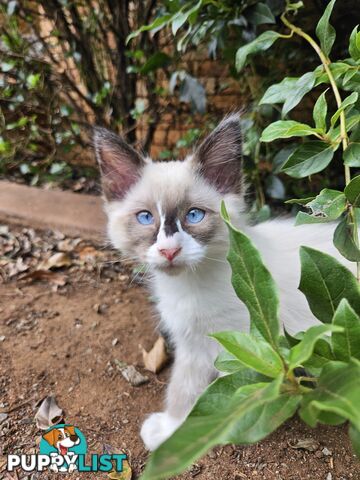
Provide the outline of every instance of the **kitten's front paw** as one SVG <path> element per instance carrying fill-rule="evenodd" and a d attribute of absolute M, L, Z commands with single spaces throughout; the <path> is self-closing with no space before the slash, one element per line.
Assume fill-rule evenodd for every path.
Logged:
<path fill-rule="evenodd" d="M 156 448 L 168 438 L 169 438 L 182 422 L 182 419 L 178 419 L 171 416 L 166 412 L 159 412 L 150 415 L 145 421 L 142 426 L 140 434 L 143 441 L 147 449 L 151 451 L 155 450 Z"/>

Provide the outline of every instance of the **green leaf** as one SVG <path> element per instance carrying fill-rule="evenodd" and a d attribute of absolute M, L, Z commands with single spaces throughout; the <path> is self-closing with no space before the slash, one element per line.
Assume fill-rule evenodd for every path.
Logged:
<path fill-rule="evenodd" d="M 316 35 L 320 41 L 321 47 L 327 57 L 330 53 L 336 37 L 336 31 L 329 22 L 330 17 L 336 0 L 331 0 L 328 4 L 324 12 L 317 25 L 316 30 Z"/>
<path fill-rule="evenodd" d="M 345 196 L 343 192 L 337 190 L 329 189 L 325 188 L 317 195 L 315 199 L 311 201 L 305 206 L 311 210 L 311 214 L 315 216 L 321 216 L 326 218 L 329 220 L 334 220 L 338 218 L 344 211 L 346 207 L 346 203 Z"/>
<path fill-rule="evenodd" d="M 310 214 L 305 212 L 299 211 L 296 216 L 295 221 L 295 226 L 298 226 L 308 224 L 325 223 L 329 221 L 325 218 L 321 216 L 314 216 Z"/>
<path fill-rule="evenodd" d="M 303 420 L 312 427 L 316 426 L 317 422 L 333 424 L 339 422 L 338 417 L 348 420 L 353 424 L 355 428 L 360 429 L 360 410 L 359 406 L 360 390 L 360 363 L 353 359 L 350 363 L 336 362 L 329 362 L 323 369 L 318 382 L 317 388 L 304 396 L 300 410 L 300 415 Z"/>
<path fill-rule="evenodd" d="M 195 78 L 186 73 L 180 85 L 179 94 L 179 98 L 181 102 L 187 102 L 191 103 L 196 110 L 200 113 L 205 113 L 206 107 L 206 93 L 205 89 L 201 83 Z"/>
<path fill-rule="evenodd" d="M 216 414 L 224 408 L 226 408 L 236 392 L 240 387 L 267 382 L 269 379 L 261 375 L 256 372 L 241 365 L 241 370 L 232 373 L 228 375 L 219 377 L 212 382 L 200 396 L 197 401 L 190 414 L 192 417 L 207 416 Z"/>
<path fill-rule="evenodd" d="M 334 354 L 336 359 L 339 360 L 349 362 L 351 357 L 360 359 L 360 318 L 350 306 L 346 299 L 343 299 L 338 306 L 333 319 L 333 325 L 337 325 L 343 327 L 343 332 L 333 332 L 331 340 Z"/>
<path fill-rule="evenodd" d="M 352 109 L 346 116 L 346 130 L 347 132 L 351 131 L 356 127 L 359 125 L 360 119 L 360 114 L 356 113 L 356 109 Z M 331 141 L 336 142 L 340 145 L 341 139 L 340 125 L 336 125 L 338 126 L 331 127 L 327 133 L 327 135 Z"/>
<path fill-rule="evenodd" d="M 31 74 L 27 76 L 26 81 L 27 87 L 30 89 L 35 89 L 38 85 L 40 81 L 41 77 L 41 74 L 39 73 L 35 74 Z"/>
<path fill-rule="evenodd" d="M 309 125 L 290 120 L 280 120 L 271 124 L 263 131 L 261 136 L 260 141 L 265 142 L 270 142 L 276 139 L 285 138 L 295 137 L 299 136 L 301 137 L 315 134 L 320 132 L 320 130 L 313 128 Z"/>
<path fill-rule="evenodd" d="M 343 155 L 345 165 L 352 167 L 360 167 L 360 123 L 358 120 L 356 127 L 352 132 L 349 138 L 349 144 Z"/>
<path fill-rule="evenodd" d="M 8 2 L 7 7 L 7 15 L 11 16 L 12 15 L 13 15 L 15 11 L 18 4 L 17 0 L 12 0 Z"/>
<path fill-rule="evenodd" d="M 11 61 L 7 62 L 1 62 L 0 66 L 1 68 L 1 72 L 4 73 L 11 71 L 16 65 L 16 62 L 14 61 Z"/>
<path fill-rule="evenodd" d="M 332 351 L 331 346 L 327 338 L 319 338 L 314 347 L 314 350 L 310 358 L 304 363 L 304 367 L 308 370 L 312 372 L 318 371 L 314 374 L 317 376 L 321 373 L 321 369 L 331 360 L 335 359 Z"/>
<path fill-rule="evenodd" d="M 319 338 L 316 342 L 311 356 L 308 360 L 304 362 L 304 368 L 315 376 L 319 376 L 324 365 L 325 365 L 330 361 L 335 359 L 329 342 L 327 337 L 325 338 Z M 285 329 L 285 335 L 288 342 L 291 347 L 293 347 L 298 344 L 304 337 L 304 332 L 300 332 L 293 336 L 291 336 Z"/>
<path fill-rule="evenodd" d="M 159 68 L 161 68 L 168 65 L 171 61 L 171 57 L 170 57 L 166 54 L 163 52 L 159 51 L 154 54 L 148 58 L 144 65 L 140 68 L 139 72 L 142 74 L 147 74 Z"/>
<path fill-rule="evenodd" d="M 236 53 L 235 65 L 238 72 L 243 69 L 247 61 L 247 56 L 269 49 L 277 39 L 281 37 L 280 33 L 273 31 L 265 31 L 258 37 L 253 41 L 239 48 Z"/>
<path fill-rule="evenodd" d="M 276 199 L 281 199 L 281 200 L 285 198 L 285 188 L 283 183 L 281 179 L 277 176 L 272 174 L 267 178 L 266 183 L 266 192 L 271 198 Z"/>
<path fill-rule="evenodd" d="M 260 441 L 274 431 L 288 419 L 294 415 L 300 403 L 301 396 L 297 395 L 281 394 L 278 398 L 258 407 L 242 417 L 235 427 L 226 438 L 226 443 L 235 444 L 252 444 Z"/>
<path fill-rule="evenodd" d="M 21 164 L 20 163 L 19 169 L 22 175 L 26 175 L 32 172 L 31 171 L 31 170 L 29 165 L 25 163 Z"/>
<path fill-rule="evenodd" d="M 302 246 L 300 250 L 301 268 L 301 277 L 299 289 L 305 294 L 311 310 L 314 315 L 323 323 L 331 323 L 334 313 L 342 298 L 346 298 L 354 310 L 359 314 L 360 312 L 360 288 L 353 274 L 333 257 L 317 250 L 307 247 Z"/>
<path fill-rule="evenodd" d="M 350 142 L 350 143 L 344 152 L 344 164 L 350 167 L 354 167 L 356 168 L 360 167 L 360 142 Z"/>
<path fill-rule="evenodd" d="M 310 91 L 311 91 L 315 83 L 316 77 L 315 72 L 308 72 L 299 78 L 294 85 L 291 93 L 289 92 L 286 99 L 282 109 L 282 116 L 284 116 L 290 111 L 297 105 L 298 105 L 304 96 Z"/>
<path fill-rule="evenodd" d="M 360 60 L 360 32 L 357 32 L 358 26 L 356 26 L 353 30 L 350 37 L 349 52 L 352 59 L 356 61 L 356 62 Z"/>
<path fill-rule="evenodd" d="M 289 346 L 292 347 L 296 345 L 300 342 L 303 337 L 304 332 L 299 332 L 294 335 L 294 336 L 289 333 L 284 326 L 284 332 L 286 340 L 287 341 Z"/>
<path fill-rule="evenodd" d="M 270 205 L 263 205 L 260 209 L 255 211 L 251 212 L 250 216 L 250 220 L 252 224 L 256 224 L 261 223 L 268 220 L 271 216 L 271 210 L 269 206 Z"/>
<path fill-rule="evenodd" d="M 11 152 L 11 146 L 10 142 L 6 141 L 1 135 L 0 138 L 0 153 L 5 154 L 7 154 Z"/>
<path fill-rule="evenodd" d="M 280 83 L 270 86 L 261 99 L 260 104 L 277 103 L 284 103 L 282 111 L 282 115 L 284 116 L 298 104 L 304 96 L 306 94 L 313 88 L 317 76 L 317 72 L 309 72 L 298 78 L 287 77 Z"/>
<path fill-rule="evenodd" d="M 16 122 L 10 123 L 6 125 L 6 130 L 12 130 L 17 128 L 21 128 L 27 124 L 31 121 L 31 119 L 30 117 L 26 117 L 22 116 L 24 117 L 20 117 Z"/>
<path fill-rule="evenodd" d="M 126 39 L 126 44 L 128 44 L 130 40 L 136 37 L 141 33 L 145 31 L 149 31 L 157 29 L 163 26 L 169 22 L 173 17 L 173 15 L 169 14 L 167 14 L 160 17 L 157 17 L 152 23 L 148 25 L 144 25 L 130 34 Z"/>
<path fill-rule="evenodd" d="M 322 130 L 326 131 L 326 127 L 327 107 L 326 94 L 327 90 L 321 94 L 318 98 L 314 106 L 313 113 L 313 117 L 315 124 L 316 128 L 322 129 Z"/>
<path fill-rule="evenodd" d="M 174 36 L 175 36 L 178 30 L 183 26 L 185 22 L 189 20 L 190 17 L 197 13 L 201 6 L 203 2 L 203 0 L 199 0 L 193 7 L 186 11 L 181 10 L 174 15 L 173 17 L 171 27 L 172 25 L 172 32 Z"/>
<path fill-rule="evenodd" d="M 349 184 L 345 187 L 344 192 L 346 197 L 351 204 L 355 207 L 360 207 L 360 175 L 354 177 Z"/>
<path fill-rule="evenodd" d="M 248 21 L 255 25 L 266 24 L 275 24 L 275 19 L 268 5 L 264 3 L 259 3 L 249 8 L 246 13 L 246 17 Z"/>
<path fill-rule="evenodd" d="M 340 222 L 335 230 L 333 238 L 333 242 L 335 246 L 342 255 L 348 260 L 352 262 L 360 262 L 360 251 L 356 244 L 355 239 L 355 228 L 356 228 L 349 215 L 346 215 Z"/>
<path fill-rule="evenodd" d="M 315 198 L 306 204 L 306 208 L 309 208 L 311 212 L 311 216 L 317 218 L 321 219 L 325 221 L 332 221 L 337 219 L 344 211 L 346 207 L 346 201 L 344 193 L 337 190 L 328 189 L 324 188 Z"/>
<path fill-rule="evenodd" d="M 221 351 L 216 359 L 214 364 L 215 368 L 221 372 L 229 373 L 233 373 L 244 369 L 244 365 L 236 358 L 233 355 L 226 351 Z"/>
<path fill-rule="evenodd" d="M 258 338 L 246 333 L 234 331 L 230 331 L 226 332 L 221 332 L 210 335 L 214 338 L 229 352 L 237 358 L 245 366 L 253 369 L 262 374 L 275 379 L 283 370 L 282 360 L 276 351 L 272 348 L 270 344 L 261 338 Z"/>
<path fill-rule="evenodd" d="M 353 70 L 348 70 L 345 74 L 343 78 L 343 86 L 344 86 L 349 82 L 350 82 L 353 77 L 357 74 L 357 69 L 351 69 Z"/>
<path fill-rule="evenodd" d="M 259 103 L 260 105 L 265 104 L 269 104 L 284 103 L 289 95 L 291 95 L 293 90 L 294 86 L 299 79 L 298 77 L 285 77 L 280 83 L 272 85 L 268 88 L 261 99 Z"/>
<path fill-rule="evenodd" d="M 358 92 L 354 92 L 351 94 L 343 100 L 340 106 L 331 118 L 331 126 L 334 126 L 336 122 L 340 116 L 341 112 L 342 112 L 348 107 L 356 102 L 358 98 Z"/>
<path fill-rule="evenodd" d="M 358 458 L 360 459 L 360 430 L 355 428 L 354 426 L 350 424 L 349 429 L 349 435 L 353 449 Z"/>
<path fill-rule="evenodd" d="M 278 291 L 274 281 L 266 267 L 264 265 L 258 251 L 248 237 L 232 226 L 224 203 L 221 204 L 221 214 L 229 229 L 230 241 L 230 247 L 228 255 L 228 260 L 232 269 L 232 284 L 237 295 L 245 304 L 249 310 L 251 322 L 265 339 L 270 343 L 275 350 L 277 345 L 280 327 L 278 317 L 279 304 Z"/>
<path fill-rule="evenodd" d="M 210 448 L 217 444 L 226 443 L 227 438 L 237 427 L 245 415 L 257 408 L 278 398 L 282 381 L 282 376 L 270 383 L 260 383 L 243 386 L 237 389 L 227 404 L 221 402 L 222 408 L 212 415 L 194 415 L 190 414 L 184 424 L 164 443 L 152 454 L 141 480 L 160 480 L 177 474 L 206 452 Z M 201 398 L 207 395 L 206 391 Z M 228 380 L 229 376 L 224 378 Z"/>
<path fill-rule="evenodd" d="M 289 369 L 292 370 L 297 367 L 303 365 L 311 356 L 313 354 L 314 348 L 318 340 L 328 333 L 333 332 L 342 332 L 343 328 L 338 326 L 327 324 L 329 325 L 317 325 L 309 328 L 304 334 L 303 338 L 298 344 L 291 348 L 289 362 Z"/>
<path fill-rule="evenodd" d="M 300 145 L 289 158 L 282 167 L 282 171 L 295 178 L 302 178 L 311 175 L 320 171 L 327 167 L 333 158 L 334 152 L 331 146 L 329 147 L 325 142 L 319 141 L 310 141 Z"/>
<path fill-rule="evenodd" d="M 330 71 L 335 80 L 339 79 L 344 73 L 352 69 L 352 66 L 346 63 L 342 62 L 335 62 L 329 64 Z M 321 65 L 315 69 L 315 74 L 316 72 L 317 78 L 315 84 L 317 86 L 323 83 L 330 83 L 329 77 L 324 68 L 323 65 Z"/>
<path fill-rule="evenodd" d="M 312 197 L 307 197 L 299 199 L 291 199 L 284 202 L 284 203 L 289 204 L 294 204 L 305 205 L 315 198 L 315 196 L 310 196 Z"/>

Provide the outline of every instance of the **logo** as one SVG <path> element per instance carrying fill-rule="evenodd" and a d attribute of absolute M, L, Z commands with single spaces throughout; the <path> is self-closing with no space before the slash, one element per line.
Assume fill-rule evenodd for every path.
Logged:
<path fill-rule="evenodd" d="M 10 472 L 19 467 L 26 472 L 41 472 L 47 469 L 57 473 L 71 473 L 75 471 L 82 472 L 108 472 L 112 471 L 119 472 L 123 472 L 123 463 L 128 457 L 124 454 L 97 454 L 87 455 L 87 444 L 84 434 L 76 427 L 69 424 L 58 424 L 46 431 L 42 436 L 39 448 L 39 454 L 28 455 L 24 454 L 19 455 L 15 454 L 8 455 L 7 470 Z M 90 460 L 87 464 L 86 460 Z"/>

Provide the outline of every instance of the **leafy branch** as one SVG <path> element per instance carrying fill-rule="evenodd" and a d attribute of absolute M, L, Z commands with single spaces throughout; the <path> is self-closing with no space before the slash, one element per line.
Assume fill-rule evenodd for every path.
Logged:
<path fill-rule="evenodd" d="M 346 124 L 345 110 L 342 106 L 342 99 L 335 79 L 329 65 L 331 64 L 330 58 L 328 57 L 336 35 L 334 30 L 328 22 L 336 0 L 331 0 L 326 9 L 323 16 L 318 25 L 317 32 L 323 46 L 323 51 L 314 39 L 300 28 L 291 23 L 286 17 L 287 11 L 293 11 L 291 3 L 287 0 L 288 10 L 281 15 L 282 22 L 294 33 L 305 39 L 312 47 L 318 55 L 326 72 L 339 110 L 340 128 L 343 151 L 345 152 L 349 145 Z M 353 205 L 349 204 L 349 216 L 353 224 L 354 242 L 359 250 L 359 244 L 357 220 Z M 351 181 L 350 167 L 344 164 L 345 176 L 345 185 L 348 185 Z M 360 283 L 360 263 L 357 261 L 357 278 Z"/>
<path fill-rule="evenodd" d="M 357 278 L 360 283 L 360 250 L 356 209 L 359 205 L 357 194 L 359 187 L 358 177 L 351 179 L 350 167 L 360 167 L 359 150 L 355 142 L 349 143 L 348 132 L 352 131 L 351 140 L 357 138 L 360 115 L 357 109 L 359 96 L 356 85 L 351 83 L 352 78 L 359 75 L 360 52 L 357 45 L 360 35 L 355 28 L 350 38 L 349 51 L 351 58 L 332 63 L 329 56 L 337 34 L 329 22 L 335 0 L 331 0 L 318 23 L 316 33 L 320 41 L 320 45 L 308 34 L 289 20 L 287 15 L 295 13 L 301 7 L 300 3 L 293 4 L 288 1 L 286 10 L 281 16 L 281 20 L 290 31 L 290 36 L 297 35 L 306 40 L 316 52 L 322 63 L 315 71 L 306 73 L 298 79 L 286 78 L 279 84 L 271 86 L 265 93 L 260 103 L 283 103 L 283 115 L 288 114 L 301 100 L 303 96 L 322 83 L 329 83 L 338 109 L 330 118 L 330 129 L 327 128 L 328 109 L 325 90 L 319 97 L 313 109 L 315 127 L 290 120 L 280 120 L 271 124 L 263 131 L 261 139 L 264 143 L 283 138 L 315 136 L 319 141 L 303 142 L 288 158 L 282 166 L 282 171 L 296 178 L 302 178 L 321 171 L 329 165 L 341 143 L 344 163 L 345 192 L 324 189 L 315 200 L 311 199 L 307 202 L 294 200 L 290 203 L 298 203 L 310 209 L 310 213 L 299 212 L 295 224 L 332 222 L 344 215 L 334 233 L 334 245 L 345 258 L 357 264 Z M 237 53 L 241 68 L 245 65 L 249 52 L 253 53 L 269 48 L 268 44 L 264 45 L 259 36 L 250 44 L 239 49 Z M 354 91 L 342 101 L 339 86 L 348 91 L 353 85 Z M 262 36 L 271 33 L 272 43 L 279 37 L 275 32 L 264 32 Z"/>

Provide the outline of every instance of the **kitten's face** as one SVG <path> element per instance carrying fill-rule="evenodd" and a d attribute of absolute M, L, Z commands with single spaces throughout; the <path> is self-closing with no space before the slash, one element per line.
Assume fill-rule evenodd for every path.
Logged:
<path fill-rule="evenodd" d="M 169 274 L 176 274 L 187 268 L 193 269 L 206 258 L 214 258 L 219 247 L 223 250 L 224 244 L 227 240 L 227 232 L 219 213 L 221 199 L 226 199 L 240 210 L 240 133 L 238 120 L 233 116 L 223 122 L 203 143 L 193 155 L 184 161 L 158 162 L 143 159 L 134 151 L 126 146 L 125 153 L 122 140 L 103 130 L 97 131 L 95 138 L 97 154 L 103 175 L 103 188 L 107 198 L 108 232 L 113 245 L 125 254 L 156 269 L 161 270 Z"/>

